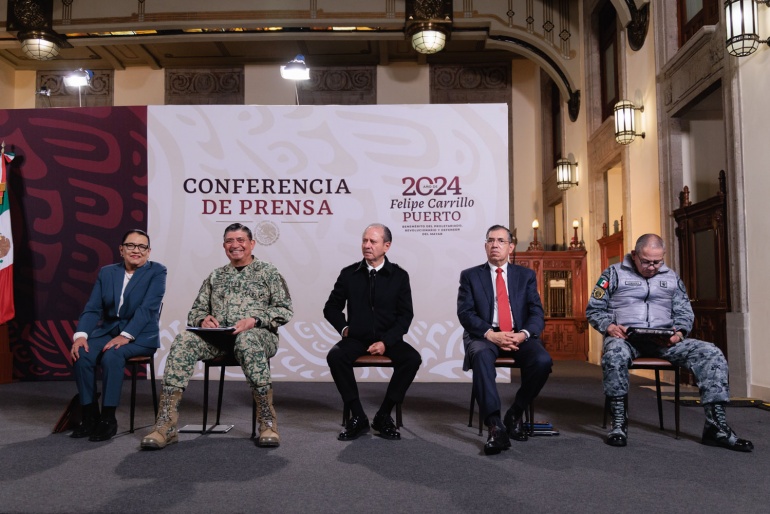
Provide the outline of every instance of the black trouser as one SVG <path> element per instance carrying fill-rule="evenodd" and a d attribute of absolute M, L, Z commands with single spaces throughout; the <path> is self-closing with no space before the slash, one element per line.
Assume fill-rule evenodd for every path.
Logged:
<path fill-rule="evenodd" d="M 486 419 L 488 415 L 501 411 L 501 403 L 495 381 L 496 375 L 495 361 L 498 356 L 510 357 L 514 358 L 521 368 L 521 386 L 516 394 L 514 405 L 524 411 L 539 393 L 545 384 L 551 371 L 553 362 L 541 340 L 533 337 L 520 345 L 517 351 L 503 351 L 487 339 L 473 339 L 465 333 L 465 347 L 473 372 L 473 383 L 482 418 Z"/>
<path fill-rule="evenodd" d="M 367 349 L 372 344 L 363 342 L 350 338 L 344 338 L 328 352 L 327 360 L 332 376 L 345 404 L 359 398 L 358 390 L 354 372 L 353 363 L 359 356 L 368 355 Z M 421 356 L 412 346 L 402 341 L 386 347 L 384 355 L 390 358 L 394 365 L 394 371 L 387 389 L 386 397 L 395 403 L 401 403 L 421 364 Z"/>

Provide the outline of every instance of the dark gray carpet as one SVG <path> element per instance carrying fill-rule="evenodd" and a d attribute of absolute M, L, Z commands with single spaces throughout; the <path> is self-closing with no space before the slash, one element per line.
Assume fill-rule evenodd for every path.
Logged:
<path fill-rule="evenodd" d="M 369 434 L 354 442 L 337 442 L 342 407 L 332 383 L 275 383 L 275 395 L 282 445 L 276 449 L 259 449 L 250 438 L 252 405 L 245 382 L 226 382 L 222 422 L 237 425 L 228 435 L 182 434 L 180 443 L 158 452 L 138 452 L 138 443 L 152 421 L 149 383 L 140 383 L 137 416 L 138 431 L 128 434 L 128 382 L 119 415 L 119 436 L 104 444 L 72 439 L 50 431 L 76 388 L 72 382 L 19 383 L 0 386 L 0 512 L 216 512 L 370 512 L 467 512 L 471 511 L 580 512 L 615 513 L 652 511 L 686 513 L 767 512 L 770 499 L 768 445 L 770 412 L 758 408 L 738 407 L 728 410 L 729 421 L 740 435 L 753 441 L 757 449 L 749 455 L 699 445 L 704 413 L 701 407 L 682 407 L 682 439 L 673 438 L 673 403 L 663 405 L 667 431 L 658 430 L 655 396 L 647 379 L 634 378 L 630 399 L 631 421 L 629 447 L 616 449 L 603 445 L 601 371 L 588 363 L 560 362 L 536 405 L 536 419 L 551 421 L 562 435 L 530 439 L 497 456 L 484 457 L 477 429 L 467 427 L 470 384 L 414 384 L 404 405 L 402 441 L 387 441 Z M 193 381 L 182 402 L 181 424 L 201 422 L 202 383 Z M 385 383 L 361 384 L 362 399 L 371 419 L 383 395 Z M 500 384 L 506 402 L 513 398 L 513 386 Z"/>

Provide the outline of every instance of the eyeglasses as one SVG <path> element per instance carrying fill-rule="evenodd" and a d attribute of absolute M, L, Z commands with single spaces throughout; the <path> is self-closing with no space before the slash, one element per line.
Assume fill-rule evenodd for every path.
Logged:
<path fill-rule="evenodd" d="M 497 243 L 500 245 L 510 244 L 510 241 L 500 238 L 494 239 L 496 238 L 489 238 L 484 242 L 489 245 L 494 245 L 492 244 Z"/>
<path fill-rule="evenodd" d="M 137 249 L 142 253 L 146 252 L 150 247 L 148 245 L 131 243 L 123 243 L 122 246 L 128 250 L 131 251 Z"/>
<path fill-rule="evenodd" d="M 639 258 L 640 263 L 644 268 L 654 267 L 656 268 L 660 266 L 664 263 L 664 260 L 654 260 L 652 261 L 644 259 Z"/>
<path fill-rule="evenodd" d="M 224 244 L 227 245 L 232 245 L 236 243 L 236 242 L 239 244 L 243 244 L 251 240 L 241 237 L 237 238 L 229 238 L 224 240 Z"/>

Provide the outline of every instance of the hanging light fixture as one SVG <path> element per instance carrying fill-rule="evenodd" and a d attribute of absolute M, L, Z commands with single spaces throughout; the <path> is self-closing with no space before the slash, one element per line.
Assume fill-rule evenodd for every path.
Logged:
<path fill-rule="evenodd" d="M 24 55 L 33 60 L 51 60 L 58 56 L 61 48 L 71 48 L 70 44 L 53 30 L 53 0 L 8 0 L 7 10 L 6 31 L 15 35 L 20 43 Z"/>
<path fill-rule="evenodd" d="M 758 26 L 757 3 L 762 3 L 770 6 L 770 0 L 725 0 L 724 5 L 725 11 L 726 45 L 729 54 L 738 57 L 748 56 L 756 51 L 760 43 L 770 44 L 770 39 L 760 40 L 758 32 Z"/>
<path fill-rule="evenodd" d="M 406 0 L 405 5 L 406 16 L 405 33 L 411 40 L 413 48 L 418 52 L 424 54 L 432 54 L 443 50 L 451 30 L 453 14 L 452 9 L 452 0 Z"/>
<path fill-rule="evenodd" d="M 287 63 L 288 64 L 280 66 L 280 71 L 282 78 L 290 80 L 308 80 L 310 77 L 310 71 L 305 62 L 304 55 L 298 54 L 295 58 Z"/>
<path fill-rule="evenodd" d="M 645 137 L 645 133 L 636 133 L 636 123 L 635 119 L 637 111 L 644 112 L 643 106 L 637 108 L 633 103 L 627 100 L 621 100 L 615 104 L 614 108 L 615 126 L 615 138 L 618 143 L 626 145 L 634 141 L 636 136 Z"/>
<path fill-rule="evenodd" d="M 40 31 L 30 31 L 21 33 L 17 36 L 21 43 L 21 48 L 25 55 L 31 59 L 44 61 L 56 58 L 59 54 L 60 48 L 58 39 L 51 34 Z"/>
<path fill-rule="evenodd" d="M 574 186 L 579 185 L 578 171 L 577 162 L 573 163 L 567 159 L 563 158 L 556 161 L 556 171 L 557 181 L 556 185 L 559 190 L 567 190 Z"/>

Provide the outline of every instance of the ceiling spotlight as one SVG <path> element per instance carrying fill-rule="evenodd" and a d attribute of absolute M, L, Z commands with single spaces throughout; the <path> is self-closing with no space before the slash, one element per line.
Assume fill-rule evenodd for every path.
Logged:
<path fill-rule="evenodd" d="M 280 66 L 280 71 L 282 78 L 290 80 L 308 80 L 310 77 L 310 69 L 305 65 L 304 55 L 298 54 L 295 58 L 285 65 Z"/>

